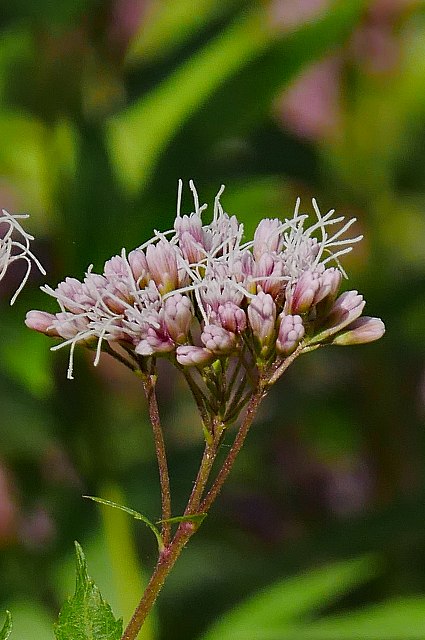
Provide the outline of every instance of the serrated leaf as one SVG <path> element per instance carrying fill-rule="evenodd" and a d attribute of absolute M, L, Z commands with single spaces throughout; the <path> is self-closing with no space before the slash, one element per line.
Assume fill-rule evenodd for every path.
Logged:
<path fill-rule="evenodd" d="M 154 534 L 157 540 L 160 552 L 164 547 L 163 539 L 160 533 L 153 523 L 144 515 L 128 507 L 119 504 L 109 500 L 93 496 L 84 495 L 83 498 L 89 499 L 100 504 L 114 508 L 118 509 L 130 515 L 134 518 L 141 521 L 149 527 Z"/>
<path fill-rule="evenodd" d="M 12 628 L 12 619 L 11 615 L 9 611 L 6 611 L 6 619 L 4 624 L 1 630 L 0 631 L 0 640 L 7 640 L 7 639 L 10 635 Z"/>
<path fill-rule="evenodd" d="M 75 541 L 77 572 L 75 595 L 70 597 L 61 609 L 58 622 L 55 626 L 55 634 L 56 640 L 120 640 L 122 632 L 122 620 L 115 619 L 110 606 L 103 599 L 98 588 L 88 575 L 85 557 L 80 545 Z"/>

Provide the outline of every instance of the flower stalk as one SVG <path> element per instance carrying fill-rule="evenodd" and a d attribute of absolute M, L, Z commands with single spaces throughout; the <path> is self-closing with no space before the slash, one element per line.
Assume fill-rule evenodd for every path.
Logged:
<path fill-rule="evenodd" d="M 382 337 L 385 329 L 381 319 L 361 316 L 366 302 L 355 289 L 338 295 L 345 273 L 339 261 L 363 236 L 344 237 L 356 220 L 336 217 L 334 209 L 322 215 L 316 201 L 312 201 L 315 217 L 311 223 L 308 215 L 300 212 L 299 199 L 292 217 L 282 220 L 265 218 L 258 225 L 252 240 L 243 242 L 244 229 L 235 216 L 228 216 L 220 203 L 223 186 L 214 200 L 212 220 L 206 224 L 201 217 L 207 205 L 200 206 L 195 186 L 190 182 L 195 210 L 187 216 L 180 213 L 182 184 L 180 180 L 174 228 L 163 233 L 156 231 L 152 239 L 127 254 L 125 250 L 107 261 L 100 275 L 88 269 L 83 281 L 68 277 L 54 289 L 46 285 L 41 289 L 57 300 L 61 310 L 54 314 L 38 311 L 29 311 L 26 321 L 28 327 L 60 340 L 52 349 L 70 346 L 69 379 L 73 376 L 72 355 L 78 343 L 96 352 L 94 365 L 99 363 L 101 352 L 106 352 L 141 378 L 152 426 L 161 488 L 161 530 L 158 560 L 146 590 L 121 640 L 135 640 L 168 575 L 188 541 L 197 530 L 219 494 L 241 450 L 260 405 L 267 392 L 299 355 L 330 344 L 342 346 L 370 342 Z M 199 412 L 205 443 L 204 453 L 183 517 L 172 517 L 170 483 L 165 442 L 156 395 L 156 359 L 165 357 L 184 375 Z M 220 447 L 231 426 L 239 421 L 239 425 L 227 456 L 211 482 Z"/>
<path fill-rule="evenodd" d="M 150 420 L 152 426 L 160 481 L 162 514 L 161 518 L 162 522 L 162 528 L 161 533 L 165 547 L 169 544 L 171 527 L 169 521 L 172 515 L 171 508 L 171 498 L 170 483 L 166 450 L 157 401 L 156 392 L 156 386 L 157 376 L 154 374 L 143 374 L 143 385 L 145 394 L 147 401 Z"/>

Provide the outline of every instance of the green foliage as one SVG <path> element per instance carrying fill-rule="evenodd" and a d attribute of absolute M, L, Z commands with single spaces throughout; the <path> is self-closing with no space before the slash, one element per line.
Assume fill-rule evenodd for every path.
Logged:
<path fill-rule="evenodd" d="M 411 597 L 392 600 L 336 616 L 328 616 L 306 625 L 295 627 L 281 635 L 277 634 L 268 636 L 266 640 L 297 640 L 301 637 L 305 640 L 364 640 L 422 640 L 425 636 L 425 597 Z"/>
<path fill-rule="evenodd" d="M 157 540 L 159 549 L 162 550 L 163 546 L 163 541 L 161 535 L 156 527 L 147 517 L 132 509 L 109 500 L 97 497 L 91 496 L 82 496 L 100 504 L 114 508 L 122 511 L 130 515 L 134 518 L 143 522 L 154 534 Z"/>
<path fill-rule="evenodd" d="M 163 523 L 167 523 L 176 524 L 182 522 L 192 522 L 200 525 L 203 521 L 207 515 L 206 513 L 198 513 L 200 514 L 186 515 L 173 517 L 168 519 L 160 520 L 156 524 Z"/>
<path fill-rule="evenodd" d="M 204 103 L 214 90 L 251 59 L 259 54 L 274 38 L 270 29 L 266 29 L 262 12 L 252 11 L 232 24 L 213 41 L 208 43 L 202 50 L 184 63 L 155 90 L 140 99 L 130 108 L 108 122 L 107 137 L 111 158 L 118 176 L 128 191 L 139 190 L 148 180 L 161 152 L 183 122 Z"/>
<path fill-rule="evenodd" d="M 214 0 L 198 0 L 195 12 L 193 8 L 193 0 L 181 0 L 177 3 L 173 0 L 162 0 L 151 7 L 150 13 L 142 24 L 140 30 L 133 39 L 127 54 L 127 61 L 131 64 L 139 61 L 143 61 L 168 55 L 209 23 L 231 9 L 233 4 L 240 4 L 241 0 L 229 0 L 225 3 L 218 3 Z"/>
<path fill-rule="evenodd" d="M 419 640 L 425 636 L 425 597 L 400 598 L 355 610 L 311 620 L 322 609 L 375 575 L 379 566 L 373 558 L 364 557 L 356 560 L 332 565 L 276 584 L 255 595 L 225 615 L 204 634 L 201 640 L 241 640 L 250 637 L 260 640 L 352 640 Z"/>
<path fill-rule="evenodd" d="M 7 639 L 10 635 L 12 628 L 12 619 L 11 615 L 9 611 L 6 611 L 6 619 L 2 628 L 0 631 L 0 640 L 7 640 Z"/>
<path fill-rule="evenodd" d="M 109 121 L 107 125 L 107 141 L 111 159 L 118 177 L 127 191 L 133 193 L 146 185 L 160 156 L 167 144 L 189 117 L 198 111 L 215 92 L 236 76 L 237 88 L 225 86 L 225 91 L 232 96 L 232 109 L 227 114 L 220 109 L 216 111 L 220 121 L 227 115 L 231 117 L 233 125 L 237 127 L 239 121 L 246 122 L 247 117 L 263 111 L 300 69 L 323 54 L 330 48 L 342 43 L 359 16 L 363 2 L 334 1 L 325 18 L 312 25 L 307 23 L 298 29 L 295 34 L 290 33 L 280 38 L 277 29 L 272 29 L 262 9 L 245 12 L 202 49 L 194 54 L 171 74 L 155 89 L 139 99 L 132 106 Z M 256 91 L 254 102 L 245 93 L 247 89 Z M 252 62 L 256 62 L 255 68 L 248 65 Z"/>
<path fill-rule="evenodd" d="M 339 597 L 376 574 L 378 565 L 375 559 L 369 556 L 357 559 L 329 565 L 297 577 L 279 582 L 255 595 L 222 617 L 202 636 L 202 640 L 237 640 L 250 637 L 259 640 L 271 640 L 288 629 L 292 628 L 295 622 L 333 602 Z"/>
<path fill-rule="evenodd" d="M 77 571 L 76 587 L 74 596 L 70 597 L 61 610 L 58 622 L 55 626 L 55 632 L 56 640 L 119 640 L 122 632 L 122 620 L 116 620 L 109 605 L 103 599 L 97 587 L 87 573 L 86 559 L 80 546 L 76 541 L 75 545 L 76 549 Z"/>

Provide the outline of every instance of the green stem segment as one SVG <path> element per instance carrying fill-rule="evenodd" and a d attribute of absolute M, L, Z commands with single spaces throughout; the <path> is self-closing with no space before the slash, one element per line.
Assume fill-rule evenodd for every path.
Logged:
<path fill-rule="evenodd" d="M 280 361 L 261 374 L 252 394 L 243 420 L 228 454 L 215 480 L 205 497 L 203 497 L 226 427 L 225 422 L 217 417 L 212 421 L 211 439 L 207 441 L 196 480 L 184 513 L 185 516 L 198 516 L 207 513 L 217 497 L 235 462 L 238 454 L 242 447 L 261 402 L 270 386 L 276 381 L 301 352 L 301 345 L 292 355 Z M 200 525 L 200 520 L 181 521 L 173 538 L 170 542 L 170 523 L 162 523 L 167 526 L 163 530 L 165 546 L 160 553 L 157 563 L 145 592 L 128 625 L 121 640 L 135 640 L 167 577 L 185 546 Z M 171 505 L 168 472 L 165 454 L 165 450 L 155 393 L 155 378 L 147 375 L 144 379 L 144 386 L 149 406 L 149 413 L 153 427 L 159 467 L 160 471 L 163 512 L 170 514 L 162 518 L 171 518 Z"/>
<path fill-rule="evenodd" d="M 171 517 L 171 496 L 169 475 L 165 444 L 160 419 L 155 389 L 156 383 L 156 375 L 150 375 L 148 374 L 143 376 L 143 385 L 148 404 L 149 415 L 153 430 L 154 439 L 160 479 L 162 512 L 162 529 L 161 534 L 166 548 L 170 540 L 171 525 L 168 521 Z"/>
<path fill-rule="evenodd" d="M 216 480 L 203 503 L 202 497 L 218 452 L 225 426 L 222 422 L 216 421 L 215 425 L 213 442 L 206 445 L 197 478 L 195 483 L 185 511 L 185 515 L 196 515 L 203 510 L 203 505 L 211 506 L 218 494 L 225 479 L 229 473 L 251 425 L 259 405 L 264 395 L 264 385 L 260 385 L 254 393 L 249 404 L 243 421 L 237 435 L 234 443 Z M 135 640 L 168 575 L 186 544 L 199 527 L 197 522 L 183 521 L 179 526 L 173 539 L 160 554 L 158 561 L 145 592 L 124 633 L 121 640 Z"/>

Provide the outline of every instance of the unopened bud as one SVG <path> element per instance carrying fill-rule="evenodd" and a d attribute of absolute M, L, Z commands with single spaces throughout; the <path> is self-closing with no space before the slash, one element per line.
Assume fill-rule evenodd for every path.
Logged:
<path fill-rule="evenodd" d="M 333 339 L 332 344 L 341 345 L 352 345 L 372 342 L 382 337 L 385 332 L 385 326 L 381 319 L 372 317 L 360 317 L 349 325 L 347 326 L 345 331 L 339 334 Z"/>
<path fill-rule="evenodd" d="M 332 267 L 333 268 L 326 269 L 320 277 L 320 285 L 315 297 L 314 303 L 316 304 L 325 299 L 332 301 L 336 298 L 342 279 L 342 274 L 339 269 Z"/>
<path fill-rule="evenodd" d="M 325 328 L 310 341 L 312 344 L 321 342 L 328 339 L 350 324 L 360 316 L 365 306 L 365 302 L 362 295 L 358 294 L 357 290 L 345 292 L 339 296 L 332 306 L 325 320 Z"/>
<path fill-rule="evenodd" d="M 203 366 L 210 363 L 215 358 L 214 354 L 210 351 L 208 349 L 191 345 L 182 345 L 177 348 L 176 353 L 177 361 L 183 366 Z"/>
<path fill-rule="evenodd" d="M 310 271 L 305 271 L 298 280 L 289 296 L 289 311 L 294 314 L 306 313 L 311 307 L 315 300 L 316 295 L 319 289 L 320 283 L 318 273 Z"/>
<path fill-rule="evenodd" d="M 283 355 L 287 356 L 294 352 L 305 333 L 302 318 L 298 315 L 285 315 L 281 314 L 281 319 L 276 347 L 277 351 Z"/>
<path fill-rule="evenodd" d="M 177 343 L 185 341 L 188 333 L 193 316 L 193 309 L 192 304 L 189 298 L 178 293 L 177 293 L 165 300 L 164 307 L 164 313 L 163 317 L 166 328 L 171 338 Z"/>
<path fill-rule="evenodd" d="M 262 219 L 258 225 L 254 234 L 253 249 L 253 253 L 256 260 L 259 260 L 264 253 L 279 252 L 282 247 L 282 235 L 279 230 L 282 225 L 279 219 Z"/>
<path fill-rule="evenodd" d="M 224 354 L 229 353 L 234 349 L 236 341 L 236 335 L 215 324 L 209 324 L 205 326 L 201 336 L 201 340 L 207 349 L 214 353 Z"/>
<path fill-rule="evenodd" d="M 54 314 L 49 313 L 41 311 L 34 310 L 27 312 L 26 316 L 25 323 L 28 328 L 32 329 L 51 337 L 59 337 L 59 333 L 57 331 L 53 326 L 53 322 L 54 322 L 56 318 Z"/>
<path fill-rule="evenodd" d="M 262 347 L 266 347 L 275 341 L 276 307 L 276 306 L 270 294 L 266 294 L 261 292 L 252 298 L 248 307 L 248 316 L 250 325 L 254 336 L 259 342 Z"/>
<path fill-rule="evenodd" d="M 155 245 L 153 244 L 149 245 L 146 251 L 146 259 L 149 272 L 152 278 L 161 294 L 164 294 L 171 291 L 177 287 L 179 281 L 177 263 L 176 248 L 165 240 L 161 240 Z"/>
<path fill-rule="evenodd" d="M 227 302 L 224 304 L 219 306 L 217 312 L 217 318 L 222 327 L 233 333 L 241 333 L 246 329 L 247 321 L 245 311 L 232 302 Z"/>
<path fill-rule="evenodd" d="M 128 261 L 135 280 L 141 288 L 147 284 L 150 278 L 149 277 L 148 268 L 145 253 L 140 249 L 135 249 L 129 253 L 128 257 Z"/>

